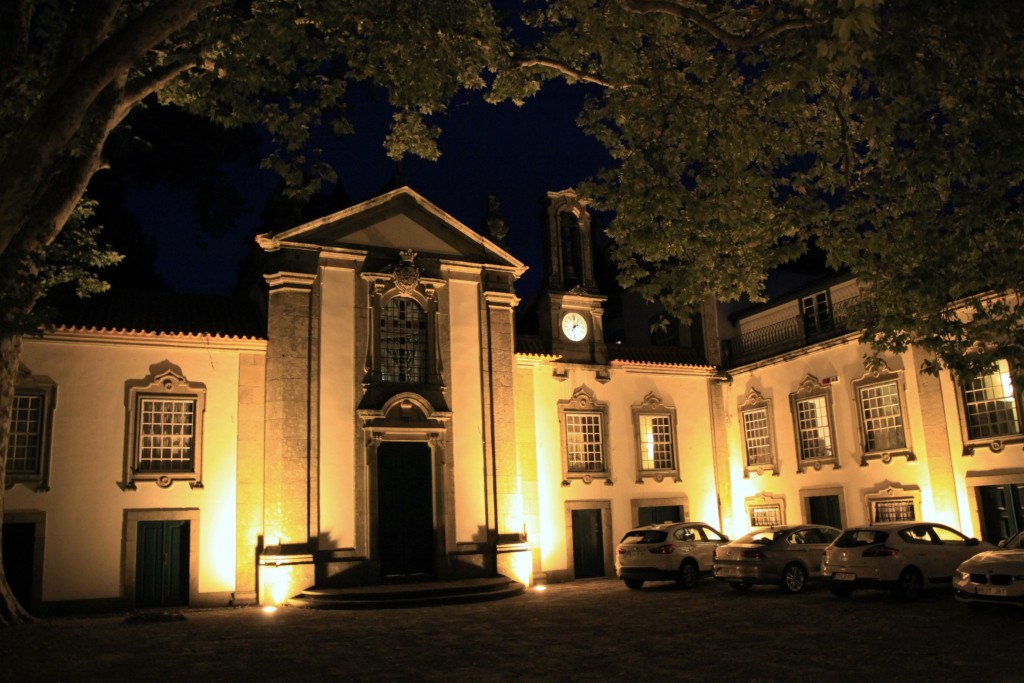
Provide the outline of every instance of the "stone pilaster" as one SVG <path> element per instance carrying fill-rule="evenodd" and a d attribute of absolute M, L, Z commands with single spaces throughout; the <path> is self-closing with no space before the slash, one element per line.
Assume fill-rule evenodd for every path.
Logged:
<path fill-rule="evenodd" d="M 290 273 L 266 276 L 270 286 L 268 305 L 268 343 L 266 359 L 266 412 L 265 435 L 264 544 L 268 546 L 306 544 L 310 537 L 310 417 L 309 390 L 311 379 L 311 289 L 314 275 Z"/>
<path fill-rule="evenodd" d="M 489 373 L 491 450 L 493 460 L 496 524 L 498 535 L 523 533 L 524 527 L 519 471 L 516 449 L 514 376 L 515 372 L 513 311 L 518 299 L 510 293 L 484 292 L 487 313 L 484 333 L 487 338 Z"/>
<path fill-rule="evenodd" d="M 236 574 L 233 600 L 237 605 L 255 602 L 257 598 L 256 573 L 257 549 L 263 529 L 264 450 L 265 410 L 265 356 L 261 353 L 241 353 L 239 358 L 238 419 L 236 477 Z"/>
<path fill-rule="evenodd" d="M 923 455 L 928 467 L 934 507 L 937 511 L 954 515 L 958 523 L 960 522 L 951 452 L 949 446 L 949 437 L 940 381 L 938 377 L 919 373 L 916 377 L 918 392 L 919 409 L 924 435 L 924 453 L 914 444 L 914 450 L 919 457 Z M 911 347 L 911 366 L 906 372 L 915 372 L 929 355 L 918 347 Z"/>

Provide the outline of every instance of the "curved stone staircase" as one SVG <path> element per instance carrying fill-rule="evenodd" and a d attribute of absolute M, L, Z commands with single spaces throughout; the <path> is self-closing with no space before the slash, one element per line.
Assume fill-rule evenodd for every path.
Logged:
<path fill-rule="evenodd" d="M 444 581 L 421 581 L 386 583 L 378 585 L 340 588 L 322 588 L 312 587 L 285 601 L 284 605 L 320 609 L 374 609 L 458 604 L 503 599 L 520 595 L 526 589 L 524 585 L 504 576 Z"/>

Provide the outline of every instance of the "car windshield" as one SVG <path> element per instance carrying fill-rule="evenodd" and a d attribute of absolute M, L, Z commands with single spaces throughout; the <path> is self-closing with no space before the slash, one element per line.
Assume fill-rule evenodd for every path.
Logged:
<path fill-rule="evenodd" d="M 833 544 L 838 547 L 856 547 L 884 543 L 888 537 L 888 532 L 872 529 L 848 529 L 839 536 Z"/>
<path fill-rule="evenodd" d="M 783 536 L 785 532 L 771 529 L 761 529 L 749 533 L 741 538 L 737 539 L 736 543 L 761 544 L 767 544 Z"/>
<path fill-rule="evenodd" d="M 663 542 L 667 537 L 667 532 L 660 530 L 634 530 L 627 533 L 623 538 L 621 542 L 623 544 L 656 543 Z"/>

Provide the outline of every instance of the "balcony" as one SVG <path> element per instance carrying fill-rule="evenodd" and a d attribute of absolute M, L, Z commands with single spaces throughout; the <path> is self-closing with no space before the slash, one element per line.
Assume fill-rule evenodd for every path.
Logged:
<path fill-rule="evenodd" d="M 728 368 L 760 360 L 843 335 L 851 331 L 848 321 L 851 308 L 858 297 L 852 297 L 837 302 L 833 302 L 826 317 L 811 318 L 800 315 L 786 319 L 755 329 L 723 342 L 723 362 Z"/>

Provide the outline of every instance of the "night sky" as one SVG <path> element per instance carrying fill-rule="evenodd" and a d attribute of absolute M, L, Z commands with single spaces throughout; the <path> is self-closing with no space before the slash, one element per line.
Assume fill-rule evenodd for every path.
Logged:
<path fill-rule="evenodd" d="M 585 90 L 559 81 L 546 84 L 540 94 L 522 106 L 485 104 L 478 95 L 464 97 L 440 120 L 442 157 L 436 163 L 407 158 L 402 169 L 409 186 L 471 228 L 479 231 L 490 195 L 498 196 L 509 231 L 505 241 L 509 251 L 532 267 L 517 286 L 520 296 L 529 295 L 538 285 L 543 270 L 540 247 L 540 200 L 544 193 L 572 187 L 608 162 L 602 146 L 585 136 L 574 124 Z M 139 218 L 145 232 L 158 242 L 157 270 L 164 282 L 177 292 L 227 294 L 237 279 L 239 263 L 252 245 L 252 235 L 265 231 L 260 216 L 264 204 L 279 182 L 273 173 L 235 166 L 230 174 L 249 204 L 246 215 L 227 230 L 223 237 L 214 237 L 197 230 L 186 191 L 159 185 L 133 192 L 126 200 L 127 208 Z M 383 102 L 362 101 L 352 117 L 357 133 L 341 138 L 325 138 L 321 141 L 338 174 L 343 190 L 355 203 L 370 199 L 381 193 L 394 176 L 397 167 L 386 157 L 382 143 L 391 114 Z"/>

